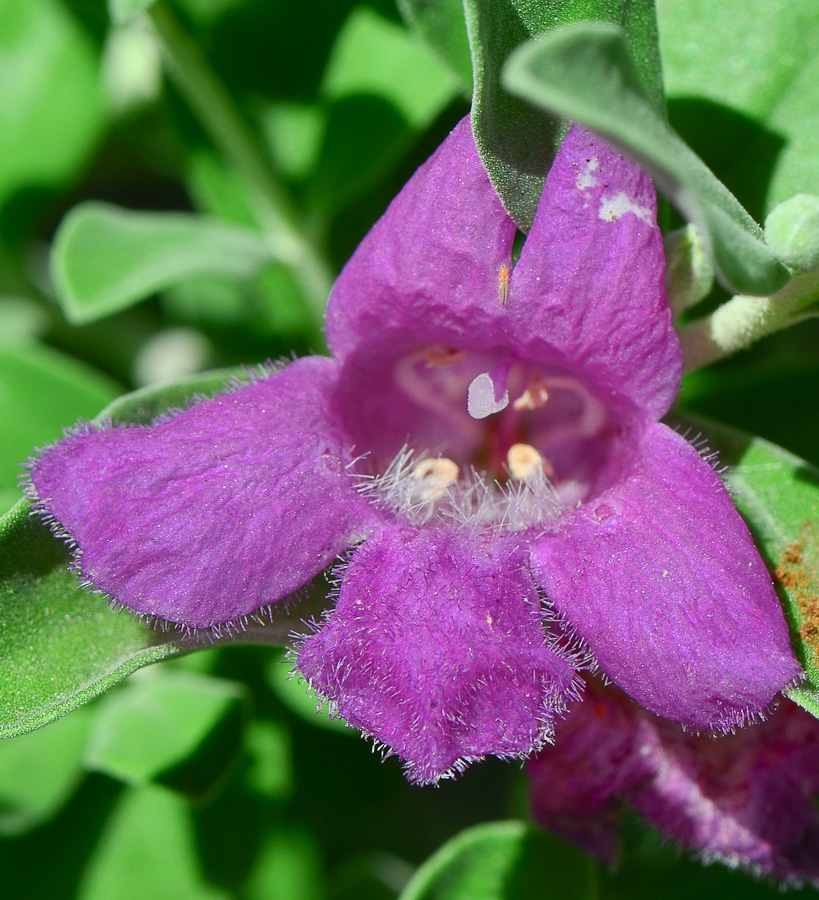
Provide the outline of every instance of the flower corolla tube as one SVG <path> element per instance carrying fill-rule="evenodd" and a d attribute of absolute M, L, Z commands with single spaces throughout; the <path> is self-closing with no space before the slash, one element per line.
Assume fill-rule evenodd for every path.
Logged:
<path fill-rule="evenodd" d="M 191 629 L 217 628 L 261 614 L 334 564 L 335 603 L 298 646 L 297 668 L 344 719 L 404 761 L 409 779 L 430 784 L 487 755 L 523 758 L 552 740 L 555 724 L 582 688 L 578 671 L 593 665 L 645 709 L 694 729 L 729 731 L 761 715 L 781 689 L 800 675 L 769 574 L 715 470 L 683 437 L 659 422 L 676 396 L 682 356 L 663 291 L 663 255 L 653 187 L 637 165 L 579 126 L 570 131 L 551 169 L 532 229 L 514 261 L 515 224 L 502 208 L 481 163 L 466 119 L 403 189 L 345 266 L 330 297 L 325 328 L 332 357 L 300 358 L 242 387 L 143 427 L 82 427 L 30 462 L 30 492 L 38 508 L 76 548 L 75 566 L 82 578 L 126 608 Z"/>

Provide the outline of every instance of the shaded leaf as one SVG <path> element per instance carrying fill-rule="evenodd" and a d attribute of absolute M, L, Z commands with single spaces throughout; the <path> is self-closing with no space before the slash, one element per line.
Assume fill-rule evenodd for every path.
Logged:
<path fill-rule="evenodd" d="M 228 274 L 237 277 L 251 277 L 279 255 L 270 240 L 252 231 L 213 220 L 186 214 L 135 212 L 102 203 L 88 202 L 75 207 L 61 223 L 52 249 L 51 268 L 57 294 L 68 319 L 75 324 L 88 323 L 121 310 L 163 289 L 198 275 Z"/>
<path fill-rule="evenodd" d="M 765 245 L 760 228 L 706 166 L 674 133 L 652 103 L 629 56 L 628 46 L 621 32 L 612 26 L 591 23 L 571 25 L 521 48 L 510 61 L 503 76 L 507 89 L 537 106 L 582 122 L 638 161 L 679 208 L 698 227 L 724 285 L 736 293 L 765 295 L 774 293 L 788 281 L 788 273 Z"/>
<path fill-rule="evenodd" d="M 462 0 L 397 0 L 397 4 L 404 19 L 429 45 L 446 64 L 457 79 L 463 93 L 468 97 L 472 93 L 472 63 Z"/>
<path fill-rule="evenodd" d="M 102 772 L 133 786 L 140 786 L 153 781 L 196 797 L 202 796 L 223 776 L 237 757 L 241 744 L 248 693 L 239 683 L 189 673 L 158 672 L 132 682 L 105 699 L 99 709 L 84 758 L 87 769 Z"/>
<path fill-rule="evenodd" d="M 0 742 L 0 835 L 6 836 L 19 834 L 33 828 L 52 817 L 70 797 L 83 775 L 82 757 L 93 718 L 91 710 L 83 709 L 74 712 L 49 728 L 11 740 Z"/>
<path fill-rule="evenodd" d="M 591 859 L 561 839 L 544 833 L 521 822 L 507 821 L 480 825 L 466 830 L 450 840 L 419 868 L 400 896 L 400 900 L 528 900 L 535 897 L 554 898 L 561 900 L 584 900 L 598 896 L 596 866 Z"/>
<path fill-rule="evenodd" d="M 547 172 L 568 127 L 561 110 L 535 108 L 524 102 L 502 82 L 502 70 L 513 51 L 526 41 L 567 23 L 590 20 L 614 23 L 622 28 L 635 58 L 640 60 L 637 76 L 647 97 L 659 116 L 663 110 L 661 72 L 653 0 L 465 0 L 474 76 L 473 131 L 483 161 L 506 209 L 525 232 L 531 226 Z"/>

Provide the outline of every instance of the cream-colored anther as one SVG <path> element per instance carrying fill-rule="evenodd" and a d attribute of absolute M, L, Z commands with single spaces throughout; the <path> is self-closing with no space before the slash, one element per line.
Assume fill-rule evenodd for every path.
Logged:
<path fill-rule="evenodd" d="M 507 463 L 510 474 L 513 479 L 523 481 L 542 473 L 549 475 L 553 474 L 552 467 L 548 462 L 533 446 L 523 443 L 518 443 L 511 446 L 507 455 Z"/>
<path fill-rule="evenodd" d="M 424 501 L 436 501 L 445 495 L 448 487 L 457 481 L 459 470 L 457 464 L 445 457 L 436 459 L 425 459 L 418 463 L 413 470 L 412 475 L 419 483 L 418 490 L 418 498 Z"/>
<path fill-rule="evenodd" d="M 549 394 L 546 385 L 545 381 L 541 376 L 535 375 L 530 380 L 524 393 L 512 403 L 513 409 L 520 411 L 537 409 L 545 404 L 549 398 Z"/>

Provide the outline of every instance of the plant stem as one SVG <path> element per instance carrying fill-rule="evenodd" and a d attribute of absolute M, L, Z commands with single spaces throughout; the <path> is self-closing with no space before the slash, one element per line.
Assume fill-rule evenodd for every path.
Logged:
<path fill-rule="evenodd" d="M 333 282 L 333 274 L 323 257 L 318 254 L 307 237 L 297 211 L 286 189 L 277 178 L 253 134 L 222 84 L 209 65 L 196 42 L 183 30 L 164 0 L 151 5 L 147 14 L 160 45 L 167 70 L 214 143 L 228 160 L 241 172 L 250 187 L 257 209 L 259 224 L 275 243 L 283 263 L 291 267 L 315 316 L 321 319 L 328 294 Z"/>
<path fill-rule="evenodd" d="M 806 308 L 819 302 L 819 271 L 793 278 L 783 289 L 768 297 L 736 295 L 709 316 L 695 321 L 679 330 L 686 370 L 690 371 L 713 363 L 738 351 L 749 347 L 758 340 L 816 314 L 813 310 L 808 312 Z"/>

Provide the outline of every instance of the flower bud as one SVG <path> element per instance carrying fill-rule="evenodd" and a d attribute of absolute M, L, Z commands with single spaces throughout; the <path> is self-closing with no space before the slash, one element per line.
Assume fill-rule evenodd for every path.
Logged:
<path fill-rule="evenodd" d="M 819 197 L 807 194 L 798 194 L 777 206 L 768 216 L 765 223 L 765 238 L 773 253 L 786 265 L 798 272 L 809 272 L 819 268 Z"/>

